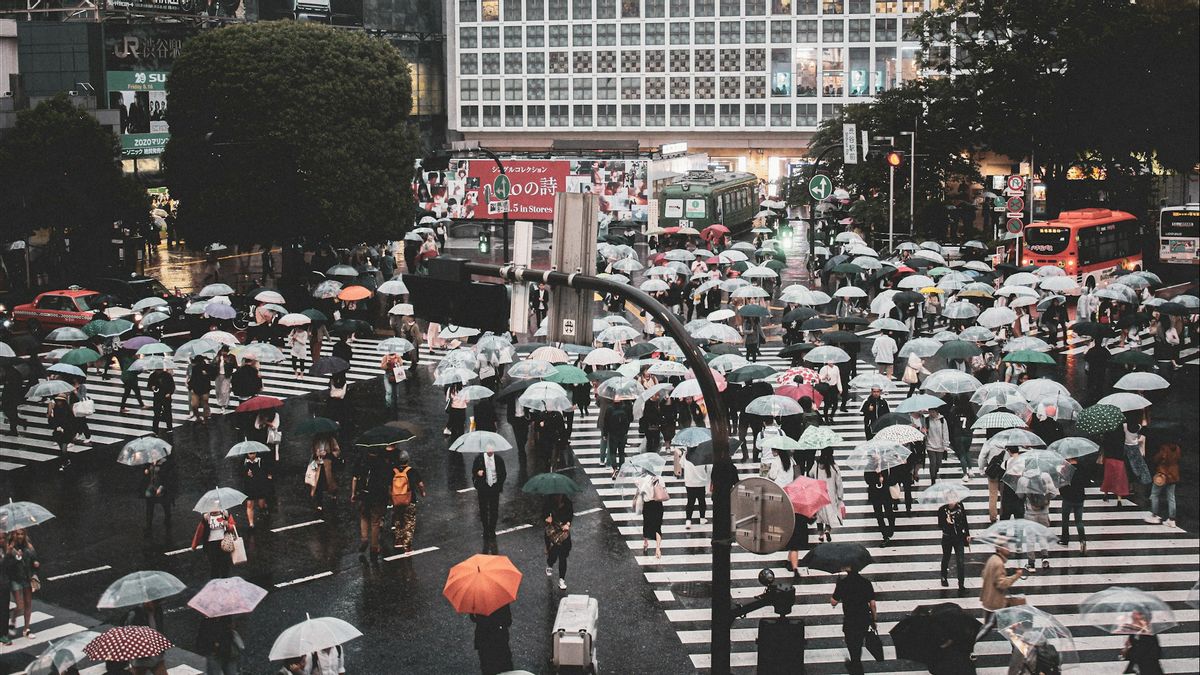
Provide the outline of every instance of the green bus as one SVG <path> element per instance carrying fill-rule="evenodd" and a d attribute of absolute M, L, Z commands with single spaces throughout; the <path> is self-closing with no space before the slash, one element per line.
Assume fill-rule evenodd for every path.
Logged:
<path fill-rule="evenodd" d="M 713 224 L 721 224 L 729 228 L 731 235 L 736 235 L 749 229 L 755 215 L 760 210 L 757 175 L 745 172 L 730 172 L 691 171 L 664 188 L 659 196 L 659 228 L 690 227 L 700 231 Z"/>

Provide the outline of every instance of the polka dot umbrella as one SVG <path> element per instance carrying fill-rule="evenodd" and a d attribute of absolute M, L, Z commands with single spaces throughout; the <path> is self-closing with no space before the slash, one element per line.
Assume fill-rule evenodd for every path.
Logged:
<path fill-rule="evenodd" d="M 146 658 L 159 655 L 174 646 L 166 637 L 157 631 L 148 627 L 131 625 L 114 627 L 92 640 L 84 649 L 84 653 L 93 661 L 128 661 L 140 658 Z"/>

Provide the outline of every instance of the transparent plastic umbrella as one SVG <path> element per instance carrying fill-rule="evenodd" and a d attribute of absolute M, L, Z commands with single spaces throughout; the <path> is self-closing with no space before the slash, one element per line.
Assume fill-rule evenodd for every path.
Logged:
<path fill-rule="evenodd" d="M 894 412 L 901 413 L 905 413 L 922 412 L 942 407 L 946 403 L 940 398 L 926 394 L 918 394 L 904 400 L 895 408 Z"/>
<path fill-rule="evenodd" d="M 740 333 L 734 328 L 724 324 L 716 323 L 712 323 L 702 327 L 692 334 L 692 337 L 699 339 L 705 339 L 711 342 L 721 342 L 733 344 L 740 344 L 742 340 Z"/>
<path fill-rule="evenodd" d="M 377 344 L 376 349 L 379 353 L 390 354 L 406 354 L 412 351 L 416 346 L 410 341 L 403 338 L 393 337 L 384 340 Z"/>
<path fill-rule="evenodd" d="M 1058 664 L 1062 669 L 1078 665 L 1078 654 L 1074 639 L 1069 629 L 1055 617 L 1033 606 L 1025 604 L 996 610 L 994 617 L 998 630 L 1009 639 L 1017 650 L 1053 648 L 1050 653 L 1057 655 Z"/>
<path fill-rule="evenodd" d="M 709 363 L 709 367 L 716 371 L 721 372 L 728 373 L 751 363 L 746 358 L 736 354 L 723 354 L 716 357 Z"/>
<path fill-rule="evenodd" d="M 942 316 L 948 319 L 962 320 L 975 318 L 980 314 L 980 310 L 976 306 L 969 302 L 963 301 L 954 301 L 946 304 L 942 311 Z"/>
<path fill-rule="evenodd" d="M 451 367 L 436 373 L 433 383 L 436 386 L 445 386 L 451 384 L 464 384 L 478 377 L 474 371 L 463 368 Z"/>
<path fill-rule="evenodd" d="M 613 365 L 623 363 L 624 359 L 619 353 L 609 348 L 602 347 L 592 351 L 585 356 L 583 361 L 585 365 L 600 366 Z M 511 367 L 509 373 L 511 376 Z"/>
<path fill-rule="evenodd" d="M 274 642 L 268 656 L 269 660 L 276 661 L 308 655 L 346 643 L 362 635 L 358 629 L 343 620 L 331 617 L 310 618 L 283 631 Z"/>
<path fill-rule="evenodd" d="M 896 383 L 892 379 L 877 373 L 865 373 L 852 378 L 848 383 L 851 389 L 868 391 L 875 388 L 878 388 L 885 392 L 895 387 Z"/>
<path fill-rule="evenodd" d="M 1046 341 L 1034 336 L 1021 336 L 1010 339 L 1006 342 L 1003 348 L 1003 352 L 1013 352 L 1025 350 L 1039 352 L 1049 351 L 1051 347 Z"/>
<path fill-rule="evenodd" d="M 202 514 L 210 513 L 216 511 L 224 511 L 244 503 L 248 498 L 245 494 L 233 488 L 218 487 L 205 493 L 194 506 L 193 511 Z"/>
<path fill-rule="evenodd" d="M 1018 386 L 1018 390 L 1020 394 L 1030 401 L 1038 400 L 1056 393 L 1069 396 L 1070 392 L 1064 385 L 1056 381 L 1044 378 L 1029 379 Z"/>
<path fill-rule="evenodd" d="M 557 347 L 546 346 L 535 349 L 529 356 L 529 359 L 545 361 L 554 364 L 565 364 L 570 363 L 573 359 L 563 350 Z"/>
<path fill-rule="evenodd" d="M 1164 378 L 1156 373 L 1142 372 L 1133 372 L 1122 376 L 1113 386 L 1114 388 L 1129 391 L 1152 391 L 1165 389 L 1169 387 L 1170 383 Z"/>
<path fill-rule="evenodd" d="M 507 375 L 514 379 L 529 379 L 547 377 L 557 372 L 553 363 L 536 359 L 525 359 L 512 364 L 507 371 Z"/>
<path fill-rule="evenodd" d="M 1090 595 L 1080 603 L 1080 613 L 1085 620 L 1113 634 L 1158 634 L 1178 625 L 1173 610 L 1169 605 L 1154 594 L 1132 587 L 1122 587 L 1114 586 Z"/>
<path fill-rule="evenodd" d="M 805 355 L 805 360 L 811 363 L 817 363 L 826 364 L 833 363 L 835 364 L 850 361 L 851 357 L 842 349 L 837 347 L 825 345 L 814 348 Z"/>
<path fill-rule="evenodd" d="M 656 361 L 650 365 L 647 372 L 652 375 L 667 377 L 681 377 L 686 375 L 689 371 L 686 365 L 678 362 L 668 361 Z"/>
<path fill-rule="evenodd" d="M 84 648 L 101 634 L 95 631 L 84 630 L 50 643 L 40 655 L 26 666 L 25 670 L 21 671 L 24 675 L 58 675 L 69 672 L 79 663 L 87 658 Z"/>
<path fill-rule="evenodd" d="M 1038 414 L 1057 420 L 1074 420 L 1082 410 L 1082 405 L 1072 397 L 1061 394 L 1056 394 L 1040 399 L 1034 403 L 1033 410 Z"/>
<path fill-rule="evenodd" d="M 226 296 L 233 295 L 235 292 L 233 288 L 226 284 L 220 283 L 205 285 L 196 297 L 205 298 L 209 298 L 219 296 Z"/>
<path fill-rule="evenodd" d="M 919 502 L 923 504 L 932 504 L 939 505 L 951 503 L 962 503 L 971 493 L 970 487 L 959 481 L 939 481 L 922 491 L 919 497 Z"/>
<path fill-rule="evenodd" d="M 150 570 L 146 571 L 137 571 L 120 578 L 108 586 L 101 596 L 97 605 L 97 609 L 111 609 L 136 605 L 173 596 L 187 589 L 186 584 L 173 575 L 160 571 Z"/>
<path fill-rule="evenodd" d="M 974 536 L 974 541 L 995 546 L 1002 546 L 1015 553 L 1035 553 L 1047 550 L 1051 541 L 1055 539 L 1054 533 L 1048 528 L 1038 523 L 1024 519 L 998 520 L 981 533 Z"/>
<path fill-rule="evenodd" d="M 459 437 L 450 447 L 451 451 L 463 453 L 480 453 L 489 451 L 498 452 L 509 450 L 513 447 L 502 435 L 488 431 L 473 431 Z"/>
<path fill-rule="evenodd" d="M 118 463 L 130 466 L 139 466 L 153 463 L 168 456 L 172 449 L 170 444 L 159 438 L 152 436 L 148 436 L 129 441 L 122 448 L 117 457 Z"/>
<path fill-rule="evenodd" d="M 982 326 L 977 326 L 965 327 L 959 335 L 961 339 L 973 342 L 981 342 L 985 343 L 996 339 L 995 333 Z"/>
<path fill-rule="evenodd" d="M 1004 382 L 992 382 L 985 384 L 981 384 L 974 389 L 969 402 L 979 405 L 988 400 L 994 398 L 1001 396 L 1017 396 L 1024 400 L 1025 398 L 1016 385 Z"/>
<path fill-rule="evenodd" d="M 39 525 L 56 516 L 40 505 L 26 501 L 14 501 L 10 498 L 9 503 L 0 505 L 0 531 L 9 532 L 20 529 L 25 529 Z"/>
<path fill-rule="evenodd" d="M 1025 447 L 1029 448 L 1038 447 L 1044 447 L 1045 443 L 1039 436 L 1032 432 L 1021 428 L 1009 428 L 999 432 L 986 441 L 986 444 L 1002 447 Z"/>
<path fill-rule="evenodd" d="M 435 368 L 435 372 L 439 373 L 452 368 L 459 368 L 472 371 L 477 371 L 480 365 L 478 357 L 474 351 L 467 347 L 460 347 L 449 351 L 444 355 Z"/>
<path fill-rule="evenodd" d="M 1142 410 L 1150 406 L 1152 402 L 1146 398 L 1138 394 L 1129 392 L 1118 392 L 1106 396 L 1100 399 L 1097 403 L 1099 404 L 1112 405 L 1118 408 L 1123 412 Z"/>
<path fill-rule="evenodd" d="M 906 333 L 910 331 L 905 324 L 895 319 L 889 318 L 880 318 L 871 322 L 867 327 L 877 329 L 883 331 L 889 331 Z"/>
<path fill-rule="evenodd" d="M 460 390 L 459 394 L 464 400 L 471 401 L 479 400 L 493 396 L 494 392 L 489 388 L 479 385 L 468 385 Z"/>
<path fill-rule="evenodd" d="M 211 340 L 201 338 L 191 340 L 185 343 L 175 351 L 175 358 L 181 361 L 189 361 L 196 356 L 203 356 L 210 357 L 216 354 L 221 345 Z"/>
<path fill-rule="evenodd" d="M 788 397 L 777 395 L 768 395 L 755 398 L 746 406 L 745 413 L 766 417 L 778 417 L 799 414 L 803 412 L 798 402 Z"/>
<path fill-rule="evenodd" d="M 1100 450 L 1100 446 L 1092 440 L 1081 437 L 1064 437 L 1049 444 L 1046 449 L 1060 455 L 1066 459 L 1079 458 L 1098 453 Z"/>
<path fill-rule="evenodd" d="M 530 386 L 518 399 L 518 405 L 534 410 L 543 411 L 555 411 L 560 412 L 568 410 L 572 407 L 571 400 L 565 389 L 558 384 L 547 382 L 539 382 Z"/>
<path fill-rule="evenodd" d="M 236 349 L 235 353 L 238 358 L 245 359 L 250 359 L 262 363 L 278 363 L 285 360 L 285 354 L 277 347 L 267 343 L 256 342 Z"/>
<path fill-rule="evenodd" d="M 239 577 L 212 579 L 188 601 L 187 605 L 208 618 L 251 613 L 267 595 L 266 590 Z"/>
<path fill-rule="evenodd" d="M 607 380 L 600 384 L 596 392 L 597 397 L 615 401 L 634 400 L 644 391 L 644 387 L 634 379 L 626 377 L 615 377 Z"/>
<path fill-rule="evenodd" d="M 908 340 L 900 350 L 897 356 L 904 357 L 914 354 L 921 358 L 928 358 L 933 356 L 938 352 L 941 347 L 942 343 L 936 339 L 923 337 L 919 337 Z"/>
<path fill-rule="evenodd" d="M 976 318 L 976 322 L 981 326 L 988 328 L 995 328 L 1012 324 L 1017 318 L 1016 313 L 1012 310 L 1005 307 L 992 307 L 985 310 Z"/>
<path fill-rule="evenodd" d="M 797 444 L 801 449 L 810 449 L 817 450 L 832 446 L 842 442 L 843 438 L 830 427 L 812 425 L 807 427 L 798 439 Z"/>
<path fill-rule="evenodd" d="M 657 475 L 661 473 L 666 464 L 666 459 L 657 453 L 647 452 L 630 457 L 620 466 L 618 479 L 636 479 L 646 475 Z"/>
<path fill-rule="evenodd" d="M 245 440 L 233 445 L 227 453 L 225 458 L 233 458 L 253 454 L 258 454 L 265 455 L 272 452 L 270 447 L 260 442 L 251 440 Z"/>
<path fill-rule="evenodd" d="M 859 445 L 851 450 L 846 460 L 846 466 L 854 470 L 868 472 L 880 472 L 905 463 L 911 454 L 911 450 L 901 444 L 889 441 L 873 439 Z"/>
<path fill-rule="evenodd" d="M 26 394 L 26 400 L 34 401 L 74 391 L 74 386 L 63 380 L 43 380 L 32 386 Z"/>

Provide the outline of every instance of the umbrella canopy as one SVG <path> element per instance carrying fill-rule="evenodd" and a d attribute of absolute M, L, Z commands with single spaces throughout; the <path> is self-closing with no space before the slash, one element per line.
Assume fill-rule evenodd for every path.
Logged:
<path fill-rule="evenodd" d="M 129 441 L 124 445 L 117 458 L 118 463 L 133 466 L 139 466 L 153 463 L 165 458 L 171 453 L 171 445 L 159 438 L 152 436 L 147 436 Z"/>
<path fill-rule="evenodd" d="M 9 532 L 20 529 L 26 529 L 41 524 L 55 516 L 45 508 L 32 502 L 24 501 L 14 501 L 10 498 L 9 503 L 0 506 L 0 531 Z"/>
<path fill-rule="evenodd" d="M 101 634 L 95 631 L 86 630 L 75 633 L 53 642 L 35 659 L 26 666 L 25 671 L 20 671 L 26 675 L 58 675 L 69 672 L 80 662 L 86 659 L 84 647 Z"/>
<path fill-rule="evenodd" d="M 746 406 L 745 413 L 766 417 L 778 417 L 798 414 L 802 414 L 802 409 L 796 401 L 788 397 L 777 395 L 768 395 L 755 398 Z"/>
<path fill-rule="evenodd" d="M 1119 392 L 1105 396 L 1098 401 L 1098 404 L 1102 404 L 1115 406 L 1124 412 L 1140 410 L 1150 406 L 1152 402 L 1139 394 L 1127 392 Z"/>
<path fill-rule="evenodd" d="M 962 301 L 954 301 L 946 304 L 942 311 L 942 316 L 948 319 L 961 320 L 971 319 L 979 316 L 980 311 L 973 303 Z"/>
<path fill-rule="evenodd" d="M 570 478 L 560 473 L 540 473 L 530 478 L 521 489 L 526 493 L 544 495 L 574 495 L 580 492 L 581 488 Z"/>
<path fill-rule="evenodd" d="M 901 423 L 888 426 L 881 429 L 874 435 L 872 440 L 901 444 L 924 441 L 924 434 L 918 429 L 906 423 Z"/>
<path fill-rule="evenodd" d="M 229 577 L 212 579 L 188 601 L 187 605 L 207 617 L 212 618 L 251 613 L 267 595 L 266 590 L 239 577 Z"/>
<path fill-rule="evenodd" d="M 923 504 L 930 504 L 939 505 L 951 503 L 962 503 L 970 494 L 970 487 L 958 481 L 940 481 L 923 490 L 919 497 L 919 502 Z"/>
<path fill-rule="evenodd" d="M 908 327 L 903 323 L 895 319 L 889 318 L 880 318 L 871 322 L 867 327 L 877 329 L 883 331 L 887 331 L 904 333 L 908 333 Z"/>
<path fill-rule="evenodd" d="M 1100 452 L 1100 446 L 1089 439 L 1081 437 L 1065 437 L 1049 444 L 1046 449 L 1058 454 L 1067 459 L 1084 457 Z"/>
<path fill-rule="evenodd" d="M 101 596 L 97 605 L 97 609 L 111 609 L 136 605 L 173 596 L 187 589 L 186 585 L 176 577 L 166 572 L 152 571 L 137 571 L 120 578 L 108 586 Z"/>
<path fill-rule="evenodd" d="M 1032 401 L 1041 399 L 1058 393 L 1069 397 L 1070 393 L 1065 386 L 1056 381 L 1044 378 L 1038 378 L 1025 381 L 1017 387 L 1018 392 L 1028 400 Z"/>
<path fill-rule="evenodd" d="M 1076 419 L 1076 428 L 1080 433 L 1097 436 L 1122 427 L 1125 421 L 1124 415 L 1120 408 L 1112 405 L 1102 404 L 1097 404 L 1081 410 Z"/>
<path fill-rule="evenodd" d="M 501 435 L 490 431 L 474 431 L 463 435 L 456 439 L 449 449 L 454 452 L 467 453 L 497 452 L 511 449 L 512 445 Z"/>
<path fill-rule="evenodd" d="M 852 450 L 846 462 L 847 466 L 855 470 L 867 472 L 880 472 L 905 463 L 911 453 L 910 449 L 898 443 L 873 439 L 859 445 Z"/>
<path fill-rule="evenodd" d="M 956 604 L 947 602 L 934 605 L 919 606 L 908 616 L 899 621 L 889 632 L 896 650 L 896 658 L 932 665 L 937 663 L 946 649 L 968 654 L 973 650 L 976 635 L 983 624 Z"/>
<path fill-rule="evenodd" d="M 363 635 L 358 629 L 343 620 L 331 617 L 309 618 L 283 631 L 274 642 L 268 656 L 269 660 L 276 661 L 303 656 L 340 645 Z"/>
<path fill-rule="evenodd" d="M 467 614 L 489 615 L 514 601 L 523 575 L 506 556 L 477 554 L 451 567 L 442 593 L 458 613 Z"/>
<path fill-rule="evenodd" d="M 363 447 L 386 447 L 409 441 L 415 438 L 415 434 L 409 429 L 402 426 L 393 426 L 389 423 L 371 428 L 362 434 L 355 440 L 355 445 Z"/>
<path fill-rule="evenodd" d="M 785 493 L 791 502 L 795 513 L 811 518 L 823 507 L 831 503 L 826 483 L 823 479 L 816 479 L 801 476 L 797 478 L 783 488 Z"/>
<path fill-rule="evenodd" d="M 832 428 L 823 426 L 810 425 L 805 429 L 797 443 L 798 447 L 802 449 L 808 449 L 817 450 L 832 446 L 843 441 L 842 437 L 835 432 Z"/>
<path fill-rule="evenodd" d="M 204 286 L 197 296 L 201 298 L 208 298 L 220 296 L 229 296 L 235 293 L 234 289 L 228 285 L 223 283 L 215 283 Z"/>
<path fill-rule="evenodd" d="M 971 425 L 971 429 L 998 429 L 1021 428 L 1026 426 L 1024 420 L 1014 414 L 1007 412 L 992 412 L 981 416 Z"/>
<path fill-rule="evenodd" d="M 53 330 L 46 334 L 45 340 L 49 342 L 85 342 L 90 339 L 89 335 L 78 328 L 72 327 L 61 327 Z"/>
<path fill-rule="evenodd" d="M 978 346 L 971 342 L 959 339 L 955 339 L 941 343 L 937 351 L 933 356 L 949 360 L 954 359 L 963 360 L 981 355 L 982 351 Z"/>
<path fill-rule="evenodd" d="M 166 637 L 157 631 L 146 626 L 131 625 L 114 627 L 94 639 L 84 647 L 84 653 L 91 659 L 97 661 L 126 661 L 160 655 L 174 646 Z"/>
<path fill-rule="evenodd" d="M 596 391 L 597 397 L 616 401 L 635 400 L 644 391 L 644 387 L 634 379 L 627 377 L 619 377 L 609 379 L 600 384 Z"/>
<path fill-rule="evenodd" d="M 94 362 L 100 359 L 101 355 L 93 349 L 89 348 L 77 348 L 66 352 L 59 360 L 60 363 L 78 366 L 86 365 Z"/>
<path fill-rule="evenodd" d="M 1152 391 L 1165 389 L 1169 387 L 1169 382 L 1164 378 L 1156 373 L 1140 372 L 1133 372 L 1122 376 L 1113 386 L 1114 388 L 1129 391 Z"/>
<path fill-rule="evenodd" d="M 289 313 L 281 317 L 278 321 L 279 324 L 288 327 L 296 327 L 310 324 L 312 320 L 311 318 L 301 313 Z"/>
<path fill-rule="evenodd" d="M 236 409 L 237 412 L 258 412 L 264 410 L 283 408 L 283 400 L 274 397 L 262 395 L 257 395 L 240 404 Z"/>
<path fill-rule="evenodd" d="M 848 383 L 851 389 L 862 390 L 869 390 L 878 388 L 886 392 L 895 386 L 895 381 L 888 377 L 877 373 L 865 373 L 852 378 Z"/>
<path fill-rule="evenodd" d="M 234 319 L 238 314 L 237 310 L 230 305 L 214 302 L 209 302 L 204 307 L 203 316 L 210 318 L 221 320 L 225 320 Z"/>
<path fill-rule="evenodd" d="M 1159 634 L 1177 625 L 1172 608 L 1155 595 L 1136 588 L 1114 586 L 1090 595 L 1080 605 L 1080 613 L 1086 621 L 1114 634 Z"/>
<path fill-rule="evenodd" d="M 907 357 L 913 354 L 921 358 L 928 358 L 938 353 L 942 346 L 941 342 L 932 338 L 919 337 L 908 340 L 900 350 L 898 355 L 902 357 Z"/>
<path fill-rule="evenodd" d="M 837 573 L 849 568 L 857 571 L 862 569 L 873 562 L 873 558 L 867 549 L 861 544 L 850 542 L 828 542 L 819 544 L 810 550 L 802 560 L 802 564 L 809 569 L 815 569 L 833 573 Z"/>
<path fill-rule="evenodd" d="M 851 357 L 842 349 L 837 347 L 825 345 L 817 347 L 808 352 L 804 357 L 805 360 L 814 363 L 828 364 L 829 363 L 840 363 L 850 361 Z"/>
<path fill-rule="evenodd" d="M 614 350 L 609 348 L 602 347 L 589 352 L 583 359 L 584 364 L 595 366 L 605 366 L 623 363 L 624 359 L 619 353 Z M 511 375 L 511 368 L 509 372 Z"/>
<path fill-rule="evenodd" d="M 998 609 L 994 616 L 998 630 L 1010 640 L 1017 649 L 1033 648 L 1046 650 L 1057 657 L 1058 664 L 1064 668 L 1078 663 L 1078 656 L 1073 637 L 1068 628 L 1053 616 L 1028 604 Z"/>
<path fill-rule="evenodd" d="M 337 431 L 339 427 L 338 423 L 331 419 L 317 416 L 305 420 L 298 424 L 293 431 L 298 434 L 310 434 L 333 433 Z"/>
<path fill-rule="evenodd" d="M 1003 361 L 1012 363 L 1035 364 L 1053 365 L 1056 363 L 1054 359 L 1051 355 L 1045 353 L 1029 350 L 1018 350 L 1005 355 Z"/>
<path fill-rule="evenodd" d="M 64 375 L 82 378 L 86 376 L 83 370 L 76 366 L 63 363 L 58 363 L 47 368 L 47 372 L 55 373 L 60 375 Z"/>
<path fill-rule="evenodd" d="M 546 346 L 535 349 L 529 356 L 529 360 L 539 360 L 554 364 L 564 364 L 569 363 L 572 359 L 565 351 L 556 347 Z"/>
<path fill-rule="evenodd" d="M 1017 315 L 1013 310 L 1006 307 L 992 307 L 985 310 L 976 318 L 976 322 L 981 326 L 988 328 L 996 328 L 1002 326 L 1010 325 L 1017 320 Z"/>
<path fill-rule="evenodd" d="M 1153 367 L 1156 363 L 1154 357 L 1136 349 L 1128 349 L 1112 356 L 1111 363 L 1119 365 L 1124 365 L 1138 367 Z"/>
<path fill-rule="evenodd" d="M 997 447 L 1041 447 L 1045 446 L 1045 442 L 1038 436 L 1032 432 L 1025 429 L 1017 428 L 1009 428 L 1001 431 L 992 436 L 985 444 Z"/>
<path fill-rule="evenodd" d="M 533 358 L 529 358 L 514 363 L 507 371 L 507 375 L 514 379 L 532 379 L 548 377 L 557 372 L 555 365 L 549 361 Z"/>
<path fill-rule="evenodd" d="M 904 400 L 895 408 L 895 412 L 900 413 L 907 413 L 922 412 L 942 407 L 946 403 L 940 398 L 926 394 L 918 394 Z"/>
<path fill-rule="evenodd" d="M 563 364 L 555 365 L 555 372 L 545 377 L 545 381 L 566 385 L 585 384 L 589 381 L 586 372 L 579 368 L 574 366 Z"/>
<path fill-rule="evenodd" d="M 1002 546 L 1015 553 L 1034 553 L 1047 550 L 1050 542 L 1055 540 L 1054 533 L 1048 528 L 1038 523 L 1024 519 L 998 520 L 981 533 L 974 536 L 975 541 L 999 547 Z"/>
<path fill-rule="evenodd" d="M 251 440 L 246 440 L 233 445 L 226 455 L 225 458 L 231 458 L 243 456 L 251 454 L 267 454 L 272 451 L 268 446 L 260 442 Z"/>
<path fill-rule="evenodd" d="M 237 348 L 233 351 L 237 357 L 244 360 L 248 359 L 261 363 L 279 363 L 285 359 L 284 353 L 276 346 L 268 343 L 257 342 Z"/>
<path fill-rule="evenodd" d="M 311 367 L 308 374 L 311 376 L 325 376 L 348 371 L 350 367 L 349 363 L 340 357 L 326 356 L 318 359 Z"/>
<path fill-rule="evenodd" d="M 201 497 L 193 508 L 194 512 L 205 514 L 218 511 L 224 511 L 244 503 L 249 498 L 244 493 L 232 488 L 218 487 L 207 492 Z"/>
<path fill-rule="evenodd" d="M 213 340 L 201 338 L 188 341 L 179 347 L 175 352 L 175 357 L 181 361 L 188 361 L 197 356 L 203 356 L 210 357 L 216 354 L 221 345 Z"/>
<path fill-rule="evenodd" d="M 537 382 L 526 389 L 517 400 L 518 405 L 537 411 L 552 411 L 561 412 L 571 409 L 572 405 L 571 399 L 567 392 L 560 385 L 549 382 Z"/>
<path fill-rule="evenodd" d="M 666 458 L 656 452 L 647 452 L 638 454 L 626 460 L 620 467 L 619 474 L 620 478 L 638 478 L 645 475 L 659 475 L 666 465 Z"/>

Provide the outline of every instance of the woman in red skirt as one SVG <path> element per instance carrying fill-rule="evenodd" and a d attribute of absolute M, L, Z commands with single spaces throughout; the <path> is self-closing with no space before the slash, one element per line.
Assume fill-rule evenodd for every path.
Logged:
<path fill-rule="evenodd" d="M 1117 503 L 1120 507 L 1122 498 L 1126 497 L 1131 493 L 1126 466 L 1123 429 L 1118 429 L 1113 432 L 1106 433 L 1102 441 L 1102 461 L 1104 469 L 1101 491 L 1106 502 L 1114 494 L 1117 498 Z"/>

